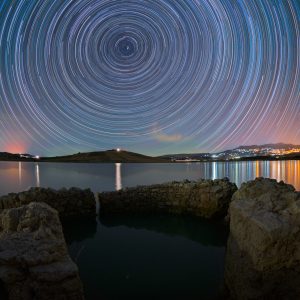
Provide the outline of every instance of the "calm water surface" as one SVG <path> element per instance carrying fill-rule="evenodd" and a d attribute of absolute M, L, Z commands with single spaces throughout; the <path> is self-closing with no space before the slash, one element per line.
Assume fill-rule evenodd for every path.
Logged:
<path fill-rule="evenodd" d="M 109 217 L 85 222 L 78 220 L 64 224 L 64 230 L 71 257 L 78 264 L 81 278 L 83 282 L 87 299 L 215 299 L 221 289 L 223 277 L 225 247 L 227 236 L 226 228 L 222 222 L 208 222 L 198 218 L 169 216 L 146 216 L 138 217 Z"/>
<path fill-rule="evenodd" d="M 167 181 L 188 179 L 193 180 L 201 178 L 212 179 L 228 177 L 239 186 L 242 182 L 250 180 L 260 176 L 274 178 L 278 180 L 282 180 L 295 186 L 297 190 L 300 190 L 300 161 L 252 161 L 250 162 L 235 162 L 195 163 L 161 164 L 83 164 L 61 163 L 37 163 L 15 162 L 0 162 L 0 195 L 6 194 L 10 192 L 16 192 L 25 190 L 32 186 L 40 186 L 58 188 L 75 186 L 83 188 L 91 188 L 94 192 L 101 191 L 109 191 L 125 187 L 148 184 L 167 182 Z"/>
<path fill-rule="evenodd" d="M 198 218 L 170 216 L 135 216 L 133 217 L 113 217 L 67 221 L 64 225 L 65 237 L 73 260 L 78 264 L 87 299 L 214 299 L 222 285 L 225 248 L 228 233 L 223 223 L 207 222 Z M 264 162 L 253 162 L 205 163 L 155 164 L 88 164 L 0 162 L 0 195 L 25 190 L 32 186 L 51 187 L 56 188 L 76 186 L 83 188 L 91 188 L 94 192 L 118 190 L 124 187 L 165 182 L 175 180 L 207 178 L 213 179 L 227 177 L 239 186 L 243 182 L 261 176 L 274 178 L 292 184 L 300 191 L 300 161 L 282 161 Z"/>

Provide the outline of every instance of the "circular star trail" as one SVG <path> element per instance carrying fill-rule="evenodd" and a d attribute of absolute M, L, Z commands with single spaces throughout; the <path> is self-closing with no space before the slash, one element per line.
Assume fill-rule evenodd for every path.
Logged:
<path fill-rule="evenodd" d="M 296 0 L 275 1 L 187 0 L 182 1 L 166 0 L 76 0 L 22 0 L 14 1 L 3 0 L 0 5 L 0 147 L 7 150 L 30 151 L 48 154 L 94 149 L 104 149 L 120 146 L 133 150 L 151 153 L 186 151 L 214 151 L 242 144 L 272 142 L 300 142 L 300 2 Z"/>

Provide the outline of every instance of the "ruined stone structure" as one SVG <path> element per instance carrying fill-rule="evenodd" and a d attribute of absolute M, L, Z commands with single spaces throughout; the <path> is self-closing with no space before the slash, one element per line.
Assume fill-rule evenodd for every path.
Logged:
<path fill-rule="evenodd" d="M 29 204 L 31 202 L 44 202 L 46 203 L 58 211 L 61 217 L 84 216 L 95 215 L 96 211 L 96 204 L 94 195 L 90 189 L 83 190 L 78 188 L 75 188 L 55 190 L 50 188 L 32 188 L 27 191 L 19 193 L 11 193 L 5 196 L 0 197 L 0 210 L 19 207 L 23 205 Z"/>
<path fill-rule="evenodd" d="M 230 233 L 227 250 L 225 268 L 225 279 L 231 299 L 300 299 L 300 193 L 295 192 L 293 187 L 282 182 L 278 183 L 274 180 L 259 178 L 253 181 L 242 184 L 241 188 L 234 194 L 229 210 L 230 218 Z"/>
<path fill-rule="evenodd" d="M 134 188 L 130 188 L 115 192 L 99 193 L 100 209 L 100 214 L 149 213 L 155 213 L 190 214 L 207 218 L 222 216 L 226 215 L 231 198 L 233 194 L 237 189 L 236 185 L 230 182 L 226 177 L 225 179 L 176 182 L 146 186 L 142 186 Z"/>

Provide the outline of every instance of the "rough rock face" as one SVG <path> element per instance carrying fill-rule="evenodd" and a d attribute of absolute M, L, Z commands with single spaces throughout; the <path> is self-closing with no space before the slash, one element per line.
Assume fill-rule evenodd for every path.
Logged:
<path fill-rule="evenodd" d="M 96 209 L 96 204 L 94 195 L 90 189 L 82 190 L 78 188 L 75 188 L 56 190 L 49 188 L 32 188 L 27 191 L 16 194 L 17 193 L 11 193 L 5 196 L 0 197 L 0 210 L 19 207 L 23 205 L 29 204 L 31 202 L 44 202 L 56 209 L 59 213 L 61 217 L 95 215 Z"/>
<path fill-rule="evenodd" d="M 57 211 L 53 209 L 44 203 L 31 203 L 25 206 L 4 210 L 0 214 L 0 279 L 7 293 L 10 300 L 53 299 L 61 300 L 66 299 L 75 300 L 84 299 L 82 285 L 78 273 L 78 268 L 69 257 Z"/>
<path fill-rule="evenodd" d="M 227 178 L 220 180 L 207 180 L 176 182 L 147 186 L 142 186 L 135 188 L 131 188 L 115 192 L 99 193 L 100 209 L 101 214 L 108 214 L 115 213 L 119 214 L 128 213 L 153 213 L 155 212 L 181 214 L 191 214 L 207 218 L 222 216 L 226 214 L 232 195 L 237 189 L 236 185 L 231 182 Z"/>
<path fill-rule="evenodd" d="M 300 299 L 300 194 L 296 192 L 293 187 L 282 182 L 278 183 L 274 180 L 259 178 L 253 181 L 243 184 L 240 189 L 234 195 L 229 209 L 230 219 L 230 234 L 228 242 L 225 266 L 225 280 L 232 299 Z"/>

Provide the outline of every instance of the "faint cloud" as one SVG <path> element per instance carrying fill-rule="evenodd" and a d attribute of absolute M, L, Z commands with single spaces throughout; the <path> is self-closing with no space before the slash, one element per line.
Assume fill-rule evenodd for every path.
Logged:
<path fill-rule="evenodd" d="M 154 138 L 159 141 L 162 142 L 177 142 L 182 140 L 183 139 L 183 135 L 179 134 L 175 134 L 171 135 L 160 133 L 156 133 L 155 135 L 154 133 Z"/>
<path fill-rule="evenodd" d="M 184 139 L 184 136 L 181 134 L 175 133 L 177 134 L 167 134 L 163 132 L 163 127 L 162 129 L 156 121 L 153 125 L 153 130 L 152 134 L 154 139 L 160 142 L 168 143 L 172 143 L 180 141 Z"/>

